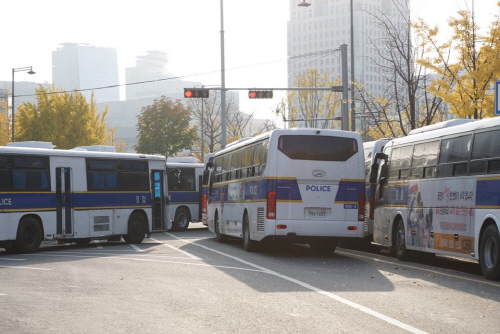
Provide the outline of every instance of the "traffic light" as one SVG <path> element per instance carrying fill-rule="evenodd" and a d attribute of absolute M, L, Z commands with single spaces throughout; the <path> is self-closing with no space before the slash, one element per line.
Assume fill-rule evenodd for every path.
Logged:
<path fill-rule="evenodd" d="M 204 88 L 184 88 L 184 97 L 187 98 L 208 98 L 209 96 L 209 90 Z"/>
<path fill-rule="evenodd" d="M 273 91 L 271 90 L 250 90 L 248 95 L 250 99 L 269 99 L 273 98 Z"/>

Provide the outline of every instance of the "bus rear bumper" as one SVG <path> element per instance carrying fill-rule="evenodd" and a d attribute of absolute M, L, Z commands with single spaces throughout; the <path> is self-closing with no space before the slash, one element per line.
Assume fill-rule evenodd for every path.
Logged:
<path fill-rule="evenodd" d="M 300 237 L 304 236 L 317 237 L 327 237 L 350 238 L 360 238 L 364 237 L 364 221 L 334 221 L 330 220 L 314 221 L 276 220 L 273 227 L 274 229 L 273 233 L 268 233 L 280 237 Z"/>

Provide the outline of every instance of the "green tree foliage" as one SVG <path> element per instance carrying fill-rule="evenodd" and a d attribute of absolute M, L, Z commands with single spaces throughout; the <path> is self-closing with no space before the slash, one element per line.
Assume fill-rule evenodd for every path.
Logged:
<path fill-rule="evenodd" d="M 48 90 L 41 85 L 36 89 L 37 99 L 37 104 L 24 103 L 17 109 L 16 118 L 16 141 L 49 141 L 61 149 L 70 149 L 77 146 L 98 145 L 104 145 L 108 142 L 109 133 L 106 127 L 107 106 L 103 112 L 98 112 L 96 102 L 92 93 L 90 104 L 80 92 L 67 92 L 53 87 Z"/>
<path fill-rule="evenodd" d="M 441 97 L 445 103 L 451 107 L 451 112 L 462 118 L 470 118 L 479 119 L 485 117 L 493 116 L 494 112 L 493 104 L 494 94 L 492 85 L 500 76 L 500 19 L 498 15 L 489 28 L 489 33 L 481 34 L 474 16 L 474 12 L 464 11 L 458 11 L 458 16 L 450 19 L 448 23 L 453 30 L 453 35 L 444 43 L 439 42 L 439 29 L 430 27 L 421 20 L 416 26 L 418 33 L 425 42 L 430 53 L 428 57 L 421 59 L 420 63 L 438 74 L 438 79 L 431 84 L 429 91 L 437 96 Z M 497 5 L 500 9 L 500 1 Z"/>
<path fill-rule="evenodd" d="M 139 153 L 154 154 L 160 154 L 167 157 L 172 156 L 184 149 L 190 148 L 193 143 L 198 139 L 196 127 L 190 127 L 189 123 L 191 119 L 191 111 L 187 108 L 178 100 L 175 103 L 163 96 L 159 100 L 155 100 L 154 104 L 142 109 L 141 113 L 138 117 L 138 144 L 134 147 Z"/>

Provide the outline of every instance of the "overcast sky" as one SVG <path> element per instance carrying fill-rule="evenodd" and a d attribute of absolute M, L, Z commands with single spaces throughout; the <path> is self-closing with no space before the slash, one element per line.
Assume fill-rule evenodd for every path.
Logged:
<path fill-rule="evenodd" d="M 161 50 L 167 53 L 169 58 L 169 72 L 190 81 L 199 81 L 206 85 L 220 86 L 221 49 L 220 44 L 220 0 L 148 0 L 134 1 L 88 0 L 84 1 L 60 0 L 2 0 L 1 10 L 2 38 L 0 57 L 0 80 L 12 81 L 12 68 L 32 66 L 36 74 L 30 77 L 26 72 L 16 72 L 15 81 L 51 82 L 51 57 L 58 44 L 69 42 L 116 48 L 118 56 L 120 79 L 123 84 L 125 67 L 134 66 L 136 56 L 143 55 L 149 50 Z M 286 28 L 289 17 L 289 0 L 224 0 L 224 13 L 226 88 L 287 87 L 286 49 Z M 473 0 L 413 0 L 412 15 L 423 18 L 430 24 L 446 28 L 448 18 L 471 4 Z M 240 92 L 240 110 L 249 113 L 255 112 L 257 118 L 271 116 L 284 93 L 276 91 L 274 100 L 248 101 L 247 92 Z M 485 30 L 497 12 L 496 0 L 475 0 L 475 10 L 481 26 Z M 313 7 L 315 0 L 307 0 Z"/>

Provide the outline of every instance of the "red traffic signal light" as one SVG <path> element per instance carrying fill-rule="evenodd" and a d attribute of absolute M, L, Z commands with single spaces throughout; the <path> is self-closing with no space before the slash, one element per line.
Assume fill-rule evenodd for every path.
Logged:
<path fill-rule="evenodd" d="M 269 99 L 273 98 L 273 91 L 271 90 L 251 90 L 248 95 L 250 99 Z"/>
<path fill-rule="evenodd" d="M 185 88 L 184 91 L 184 97 L 187 98 L 208 98 L 209 96 L 209 90 L 204 88 Z"/>

